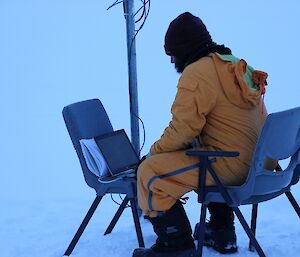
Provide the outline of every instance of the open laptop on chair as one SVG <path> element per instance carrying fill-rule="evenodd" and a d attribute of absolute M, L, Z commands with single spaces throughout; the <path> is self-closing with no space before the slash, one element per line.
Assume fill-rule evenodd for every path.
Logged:
<path fill-rule="evenodd" d="M 138 156 L 135 151 L 125 131 L 122 129 L 100 136 L 94 138 L 97 145 L 100 150 L 103 157 L 107 165 L 107 169 L 105 173 L 99 179 L 100 182 L 107 183 L 118 180 L 124 177 L 135 177 L 135 168 L 139 160 Z"/>

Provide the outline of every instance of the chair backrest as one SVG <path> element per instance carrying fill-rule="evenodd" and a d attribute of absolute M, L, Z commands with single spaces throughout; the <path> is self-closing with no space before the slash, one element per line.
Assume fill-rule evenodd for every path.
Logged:
<path fill-rule="evenodd" d="M 63 108 L 63 115 L 66 126 L 79 159 L 83 172 L 86 183 L 91 187 L 95 189 L 99 187 L 98 177 L 96 176 L 88 170 L 81 148 L 79 140 L 82 139 L 93 138 L 93 137 L 108 133 L 114 131 L 108 116 L 102 104 L 99 99 L 93 99 L 80 102 L 74 103 Z"/>
<path fill-rule="evenodd" d="M 249 189 L 246 194 L 253 195 L 262 195 L 274 193 L 290 185 L 293 179 L 295 183 L 297 181 L 292 177 L 299 171 L 300 159 L 300 107 L 268 115 L 259 137 L 253 157 L 251 166 L 247 180 L 243 186 L 244 187 Z M 269 158 L 277 161 L 289 158 L 291 157 L 288 167 L 284 170 L 279 172 L 275 172 L 268 170 L 266 170 L 264 166 L 266 158 Z"/>

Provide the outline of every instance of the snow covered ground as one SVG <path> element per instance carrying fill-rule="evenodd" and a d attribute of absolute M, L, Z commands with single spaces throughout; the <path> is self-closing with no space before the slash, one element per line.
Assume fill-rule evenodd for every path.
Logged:
<path fill-rule="evenodd" d="M 0 231 L 1 257 L 58 257 L 63 255 L 66 249 L 94 198 L 92 190 L 90 196 L 79 199 L 73 198 L 51 201 L 26 201 L 2 202 L 1 205 L 9 207 L 1 210 L 1 227 Z M 103 236 L 106 227 L 117 208 L 116 204 L 111 201 L 110 196 L 106 196 L 99 206 L 71 256 L 82 257 L 130 257 L 133 250 L 137 245 L 137 241 L 130 209 L 125 210 L 111 235 Z M 300 222 L 285 196 L 260 205 L 257 229 L 257 238 L 268 257 L 298 257 L 300 253 Z M 233 255 L 237 257 L 257 256 L 257 254 L 248 251 L 248 238 L 237 220 L 236 224 L 239 249 L 238 253 Z M 195 194 L 189 193 L 190 199 L 186 205 L 187 213 L 193 226 L 198 220 L 200 208 L 196 203 Z M 146 246 L 150 246 L 156 240 L 150 224 L 141 218 L 142 229 Z M 204 248 L 204 257 L 222 256 L 210 249 Z M 250 218 L 250 208 L 244 206 L 242 210 L 248 221 Z M 295 197 L 300 201 L 300 188 L 294 191 Z M 119 201 L 118 196 L 114 198 Z"/>

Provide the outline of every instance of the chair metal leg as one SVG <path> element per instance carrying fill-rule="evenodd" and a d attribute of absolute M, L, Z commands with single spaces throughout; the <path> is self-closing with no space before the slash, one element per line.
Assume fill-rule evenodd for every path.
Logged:
<path fill-rule="evenodd" d="M 110 223 L 105 232 L 104 235 L 110 234 L 115 226 L 121 215 L 126 207 L 127 204 L 129 200 L 127 196 L 126 196 L 118 209 Z"/>
<path fill-rule="evenodd" d="M 80 238 L 85 229 L 94 213 L 98 206 L 103 196 L 96 196 L 96 197 L 88 211 L 83 221 L 82 222 L 73 238 L 66 251 L 64 254 L 64 256 L 69 256 L 72 252 Z"/>
<path fill-rule="evenodd" d="M 207 204 L 202 204 L 201 209 L 200 221 L 199 232 L 199 236 L 198 240 L 197 249 L 195 257 L 202 257 L 203 247 L 204 243 L 205 231 L 205 223 L 207 207 Z"/>
<path fill-rule="evenodd" d="M 253 204 L 252 207 L 251 225 L 251 229 L 255 237 L 256 232 L 257 216 L 258 208 L 258 204 Z M 252 252 L 255 250 L 253 245 L 250 239 L 249 240 L 249 251 L 253 251 Z"/>
<path fill-rule="evenodd" d="M 139 247 L 145 247 L 145 246 L 142 234 L 141 227 L 139 219 L 139 215 L 138 215 L 136 199 L 132 198 L 130 198 L 129 201 L 130 201 L 132 213 L 134 221 L 136 233 L 137 235 Z"/>
<path fill-rule="evenodd" d="M 298 214 L 298 215 L 300 219 L 300 208 L 297 202 L 290 191 L 289 191 L 285 193 L 288 199 L 292 205 L 297 214 Z"/>
<path fill-rule="evenodd" d="M 257 252 L 260 257 L 266 257 L 266 256 L 263 251 L 256 239 L 252 231 L 249 227 L 246 221 L 243 216 L 238 207 L 232 207 L 235 213 L 244 229 L 252 243 Z"/>

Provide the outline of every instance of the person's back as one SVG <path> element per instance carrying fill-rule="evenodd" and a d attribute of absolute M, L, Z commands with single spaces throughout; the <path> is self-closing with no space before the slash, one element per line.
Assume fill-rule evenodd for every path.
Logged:
<path fill-rule="evenodd" d="M 263 103 L 261 99 L 262 90 L 256 84 L 247 81 L 243 76 L 244 68 L 247 69 L 247 76 L 255 76 L 260 79 L 261 83 L 265 83 L 266 74 L 258 71 L 254 71 L 242 60 L 238 60 L 233 56 L 226 55 L 226 56 L 214 53 L 207 57 L 204 57 L 186 67 L 180 79 L 179 86 L 187 90 L 193 91 L 195 108 L 202 112 L 209 110 L 209 114 L 205 116 L 205 124 L 200 134 L 204 149 L 215 151 L 238 151 L 241 155 L 237 158 L 221 158 L 214 164 L 217 172 L 223 183 L 232 185 L 243 183 L 247 176 L 252 156 L 259 133 L 266 116 L 266 111 Z M 196 115 L 191 113 L 191 119 L 198 123 L 201 119 L 201 113 L 198 114 L 196 119 L 192 115 Z"/>

